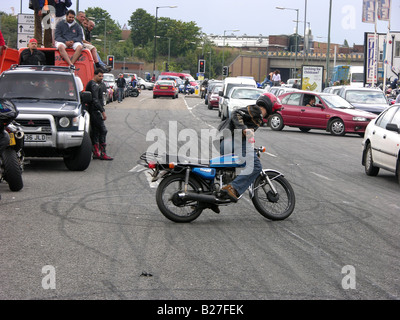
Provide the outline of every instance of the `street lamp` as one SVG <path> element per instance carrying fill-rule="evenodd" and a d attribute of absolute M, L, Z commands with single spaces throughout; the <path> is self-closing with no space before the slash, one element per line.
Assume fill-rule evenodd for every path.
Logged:
<path fill-rule="evenodd" d="M 237 32 L 241 30 L 233 29 L 235 30 L 224 30 L 223 43 L 223 50 L 222 65 L 222 69 L 224 66 L 224 54 L 225 44 L 226 32 L 230 31 L 231 32 Z"/>
<path fill-rule="evenodd" d="M 212 78 L 211 71 L 212 70 L 211 65 L 211 59 L 212 55 L 211 57 L 212 52 L 210 48 L 210 52 L 206 52 L 210 55 L 209 68 L 209 79 L 211 79 Z"/>
<path fill-rule="evenodd" d="M 293 8 L 280 7 L 276 7 L 276 9 L 283 10 L 292 10 L 296 11 L 297 15 L 296 22 L 296 42 L 295 47 L 296 45 L 295 52 L 295 67 L 296 79 L 297 77 L 297 63 L 298 45 L 298 31 L 299 13 L 299 9 Z M 293 77 L 293 74 L 292 75 Z"/>
<path fill-rule="evenodd" d="M 332 7 L 332 0 L 330 0 L 329 15 L 328 33 L 328 44 L 327 51 L 326 68 L 326 86 L 328 86 L 329 76 L 329 71 L 330 53 L 330 41 L 331 25 Z"/>
<path fill-rule="evenodd" d="M 155 28 L 154 41 L 153 58 L 153 74 L 155 74 L 156 55 L 156 51 L 157 33 L 157 27 L 158 13 L 158 9 L 161 8 L 177 8 L 176 4 L 175 6 L 162 6 L 156 7 L 156 13 Z"/>

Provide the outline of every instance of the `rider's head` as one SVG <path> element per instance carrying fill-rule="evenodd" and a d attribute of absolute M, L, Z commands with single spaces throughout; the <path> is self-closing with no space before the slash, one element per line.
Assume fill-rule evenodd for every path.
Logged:
<path fill-rule="evenodd" d="M 264 108 L 266 111 L 266 115 L 265 113 L 264 118 L 266 118 L 273 114 L 274 111 L 281 109 L 282 105 L 280 101 L 276 96 L 271 93 L 265 93 L 259 97 L 256 103 L 259 107 Z"/>

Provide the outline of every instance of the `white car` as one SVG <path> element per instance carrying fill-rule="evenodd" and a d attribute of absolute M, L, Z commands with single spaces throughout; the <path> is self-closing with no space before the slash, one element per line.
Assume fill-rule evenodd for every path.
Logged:
<path fill-rule="evenodd" d="M 289 92 L 297 91 L 300 89 L 284 87 L 280 86 L 274 86 L 269 89 L 269 92 L 273 94 L 277 97 L 278 97 L 283 94 Z"/>
<path fill-rule="evenodd" d="M 366 129 L 363 142 L 363 147 L 362 164 L 364 165 L 366 174 L 370 176 L 374 176 L 378 175 L 380 168 L 390 171 L 396 174 L 396 175 L 400 184 L 400 158 L 399 154 L 400 144 L 400 104 L 395 104 L 384 111 L 375 119 L 369 123 Z"/>
<path fill-rule="evenodd" d="M 147 89 L 148 90 L 153 90 L 154 86 L 154 83 L 152 82 L 147 81 L 144 79 L 140 77 L 137 77 L 138 86 L 143 90 Z"/>
<path fill-rule="evenodd" d="M 224 100 L 221 107 L 222 111 L 221 119 L 224 120 L 227 118 L 230 118 L 233 111 L 240 108 L 255 104 L 257 100 L 265 91 L 260 89 L 248 87 L 233 87 L 230 91 Z"/>

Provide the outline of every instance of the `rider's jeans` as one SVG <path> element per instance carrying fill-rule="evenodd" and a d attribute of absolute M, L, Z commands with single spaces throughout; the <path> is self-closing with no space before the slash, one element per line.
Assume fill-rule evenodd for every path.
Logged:
<path fill-rule="evenodd" d="M 234 153 L 241 158 L 239 159 L 246 162 L 246 166 L 241 172 L 233 181 L 231 184 L 233 188 L 237 191 L 239 195 L 242 195 L 255 180 L 258 176 L 262 170 L 262 166 L 259 158 L 254 150 L 254 145 L 247 142 L 247 139 L 242 139 L 241 151 L 233 146 Z M 227 143 L 233 143 L 233 140 L 229 139 L 225 139 L 221 145 L 221 154 L 224 154 L 224 149 L 227 150 Z M 240 156 L 241 152 L 242 156 Z"/>

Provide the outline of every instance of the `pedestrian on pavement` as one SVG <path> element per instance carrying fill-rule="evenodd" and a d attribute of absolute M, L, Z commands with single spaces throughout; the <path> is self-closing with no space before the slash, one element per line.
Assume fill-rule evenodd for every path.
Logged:
<path fill-rule="evenodd" d="M 92 93 L 92 101 L 88 105 L 88 109 L 90 116 L 90 120 L 92 131 L 93 159 L 108 160 L 113 160 L 113 158 L 107 155 L 106 150 L 106 143 L 107 129 L 105 125 L 107 118 L 103 102 L 103 89 L 101 85 L 103 80 L 103 73 L 100 69 L 96 69 L 94 73 L 93 79 L 89 81 L 86 87 L 85 91 L 88 91 Z"/>
<path fill-rule="evenodd" d="M 119 77 L 116 81 L 118 92 L 118 103 L 121 103 L 123 98 L 124 93 L 126 85 L 126 81 L 122 73 L 121 74 L 120 72 Z"/>
<path fill-rule="evenodd" d="M 37 50 L 37 46 L 38 42 L 35 38 L 31 38 L 33 39 L 30 39 L 28 44 L 28 48 L 22 51 L 20 58 L 20 65 L 45 65 L 46 63 L 46 59 L 45 54 L 41 51 Z"/>
<path fill-rule="evenodd" d="M 59 22 L 56 27 L 55 36 L 55 45 L 63 59 L 71 66 L 74 67 L 75 62 L 77 61 L 82 51 L 83 47 L 83 37 L 82 28 L 76 23 L 75 18 L 75 12 L 72 10 L 68 10 L 66 15 L 66 19 Z M 66 51 L 67 48 L 71 48 L 75 50 L 74 56 L 70 59 Z"/>

